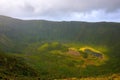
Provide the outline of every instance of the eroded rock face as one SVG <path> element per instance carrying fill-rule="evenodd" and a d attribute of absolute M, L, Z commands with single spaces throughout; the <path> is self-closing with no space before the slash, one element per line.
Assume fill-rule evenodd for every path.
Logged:
<path fill-rule="evenodd" d="M 79 51 L 78 51 L 74 48 L 69 48 L 68 50 L 68 54 L 75 55 L 75 56 L 79 56 L 80 55 Z"/>

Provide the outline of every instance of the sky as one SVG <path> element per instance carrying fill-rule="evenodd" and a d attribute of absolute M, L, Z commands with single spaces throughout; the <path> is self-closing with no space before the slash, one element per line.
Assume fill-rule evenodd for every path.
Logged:
<path fill-rule="evenodd" d="M 11 17 L 28 20 L 31 19 L 42 19 L 56 21 L 79 21 L 96 22 L 102 21 L 113 22 L 120 22 L 120 0 L 0 0 L 0 15 L 10 16 Z"/>

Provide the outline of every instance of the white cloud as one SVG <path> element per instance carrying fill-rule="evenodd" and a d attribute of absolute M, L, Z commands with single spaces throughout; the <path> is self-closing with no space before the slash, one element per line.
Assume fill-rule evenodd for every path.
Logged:
<path fill-rule="evenodd" d="M 109 21 L 116 22 L 120 22 L 120 16 L 119 18 L 120 14 L 120 10 L 116 11 L 117 12 L 107 13 L 103 10 L 93 10 L 93 11 L 86 13 L 75 13 L 71 16 L 71 20 L 75 20 L 80 21 L 78 20 L 85 21 L 91 21 L 89 22 L 93 21 L 91 22 L 102 21 Z"/>
<path fill-rule="evenodd" d="M 110 20 L 111 21 L 115 20 L 120 21 L 119 19 L 120 19 L 119 15 L 120 11 L 117 10 L 120 10 L 120 0 L 0 0 L 0 15 L 5 15 L 15 17 L 27 19 L 37 18 L 38 19 L 58 20 L 73 20 L 94 21 L 99 21 L 103 20 L 108 21 Z"/>

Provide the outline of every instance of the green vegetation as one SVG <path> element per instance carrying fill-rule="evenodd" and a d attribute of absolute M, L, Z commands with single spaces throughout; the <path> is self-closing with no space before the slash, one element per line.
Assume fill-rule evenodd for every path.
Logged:
<path fill-rule="evenodd" d="M 120 31 L 120 23 L 113 23 L 101 22 L 97 23 L 75 22 L 53 22 L 49 21 L 37 20 L 36 21 L 32 20 L 25 21 L 11 18 L 3 16 L 0 16 L 0 70 L 0 78 L 5 78 L 12 79 L 16 78 L 18 80 L 39 80 L 37 79 L 43 80 L 64 79 L 68 79 L 68 80 L 72 78 L 80 79 L 93 79 L 93 80 L 97 78 L 112 79 L 117 76 L 118 77 L 120 73 L 120 62 L 119 64 L 120 58 L 120 52 L 119 54 L 120 46 L 120 37 L 119 39 Z"/>
<path fill-rule="evenodd" d="M 33 76 L 31 77 L 36 77 L 37 75 L 37 71 L 33 69 L 33 68 L 29 66 L 24 62 L 23 58 L 17 57 L 13 55 L 7 54 L 3 52 L 0 50 L 0 79 L 3 79 L 1 80 L 6 79 L 12 78 L 13 79 L 16 77 L 25 77 L 25 76 L 29 77 Z"/>

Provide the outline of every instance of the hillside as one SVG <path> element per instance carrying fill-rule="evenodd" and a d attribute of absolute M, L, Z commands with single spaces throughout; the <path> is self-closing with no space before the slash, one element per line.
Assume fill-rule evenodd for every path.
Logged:
<path fill-rule="evenodd" d="M 32 76 L 33 77 L 37 76 L 37 71 L 36 71 L 31 67 L 27 64 L 26 64 L 24 59 L 23 58 L 12 55 L 7 54 L 0 50 L 0 79 L 4 80 L 8 79 L 6 80 L 13 79 L 14 79 L 21 76 L 22 77 L 27 77 L 25 76 L 30 77 Z"/>
<path fill-rule="evenodd" d="M 120 62 L 119 64 L 120 58 L 120 51 L 119 53 L 120 47 L 120 23 L 106 22 L 98 22 L 94 23 L 84 22 L 78 22 L 74 21 L 66 22 L 67 21 L 58 22 L 42 20 L 21 20 L 8 17 L 4 16 L 0 16 L 0 49 L 11 56 L 12 57 L 13 55 L 19 57 L 23 58 L 23 60 L 17 60 L 15 57 L 16 63 L 15 61 L 16 64 L 22 61 L 24 61 L 25 65 L 28 64 L 25 68 L 25 70 L 30 68 L 28 67 L 32 67 L 31 70 L 33 69 L 33 73 L 34 73 L 34 69 L 38 71 L 39 76 L 42 80 L 47 79 L 53 80 L 54 79 L 74 78 L 73 77 L 80 79 L 79 78 L 107 77 L 106 76 L 118 75 L 120 72 Z M 5 62 L 1 58 L 1 61 Z M 17 69 L 21 71 L 23 70 L 19 69 Z M 23 65 L 23 63 L 21 64 L 19 65 Z M 8 65 L 4 65 L 4 67 L 6 66 Z M 19 72 L 21 73 L 25 72 L 23 71 L 24 72 Z M 3 54 L 5 53 L 0 53 Z"/>
<path fill-rule="evenodd" d="M 75 41 L 84 43 L 101 44 L 111 45 L 116 44 L 120 41 L 120 38 L 118 37 L 120 33 L 120 24 L 118 23 L 111 23 L 103 22 L 95 23 L 77 22 L 72 22 L 74 21 L 68 22 L 55 22 L 39 20 L 30 20 L 26 21 L 15 19 L 14 19 L 7 17 L 2 17 L 4 16 L 0 17 L 0 31 L 1 35 L 5 35 L 3 36 L 10 38 L 8 39 L 13 41 L 11 42 L 28 42 L 45 41 L 64 41 Z M 25 43 L 20 43 L 23 44 Z M 115 40 L 112 40 L 113 39 Z"/>

